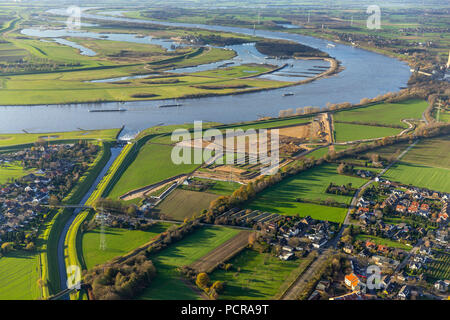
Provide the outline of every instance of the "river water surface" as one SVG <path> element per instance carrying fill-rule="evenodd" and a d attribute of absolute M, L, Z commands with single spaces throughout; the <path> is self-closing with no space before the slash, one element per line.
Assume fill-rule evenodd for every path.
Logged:
<path fill-rule="evenodd" d="M 262 116 L 278 116 L 278 110 L 308 106 L 325 106 L 327 102 L 336 103 L 349 101 L 355 103 L 366 97 L 372 97 L 392 91 L 397 91 L 406 85 L 410 75 L 410 69 L 407 64 L 395 59 L 354 47 L 336 43 L 334 48 L 327 47 L 329 41 L 285 32 L 262 31 L 258 30 L 255 36 L 295 41 L 314 47 L 328 53 L 340 61 L 345 69 L 337 75 L 319 80 L 303 85 L 254 93 L 193 99 L 157 101 L 139 101 L 122 103 L 119 108 L 125 108 L 128 112 L 90 113 L 91 104 L 23 106 L 0 106 L 0 133 L 37 132 L 49 132 L 88 129 L 114 128 L 125 126 L 123 135 L 132 135 L 143 129 L 160 124 L 180 124 L 200 120 L 227 123 L 254 120 Z M 252 35 L 254 31 L 250 29 L 231 27 L 141 20 L 84 13 L 82 17 L 126 22 L 149 23 L 179 27 L 200 28 L 215 31 L 221 31 Z M 300 70 L 304 71 L 325 64 L 320 60 L 297 62 L 299 70 L 285 69 L 276 74 L 265 77 L 293 82 L 291 75 L 298 75 Z M 286 61 L 273 61 L 266 59 L 250 45 L 241 46 L 240 61 L 235 58 L 229 61 L 238 64 L 247 62 L 244 56 L 253 61 L 272 63 L 286 63 Z M 172 71 L 177 72 L 193 72 L 208 69 L 227 62 Z M 113 109 L 119 107 L 117 103 L 95 104 L 95 108 Z M 160 104 L 182 103 L 182 107 L 172 108 L 158 108 Z M 52 14 L 65 15 L 65 10 L 50 10 Z M 130 36 L 130 40 L 139 41 L 150 40 Z M 165 45 L 171 46 L 170 42 L 159 39 Z M 117 40 L 114 35 L 107 34 L 111 40 Z M 295 95 L 282 96 L 289 92 Z"/>

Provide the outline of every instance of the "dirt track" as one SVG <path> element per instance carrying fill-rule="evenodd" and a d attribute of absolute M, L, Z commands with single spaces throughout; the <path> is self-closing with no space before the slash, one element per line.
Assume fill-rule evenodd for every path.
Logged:
<path fill-rule="evenodd" d="M 248 245 L 248 239 L 251 232 L 247 231 L 242 231 L 231 239 L 227 241 L 204 256 L 190 265 L 190 267 L 194 269 L 198 272 L 210 272 L 216 268 L 220 263 L 227 261 L 243 249 Z"/>

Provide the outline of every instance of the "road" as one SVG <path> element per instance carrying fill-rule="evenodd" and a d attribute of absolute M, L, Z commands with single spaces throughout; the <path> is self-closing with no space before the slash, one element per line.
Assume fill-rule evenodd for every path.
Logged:
<path fill-rule="evenodd" d="M 315 271 L 319 269 L 322 264 L 335 252 L 333 249 L 326 249 L 318 256 L 314 262 L 310 264 L 310 265 L 297 279 L 289 288 L 283 295 L 279 300 L 296 300 L 300 293 L 304 291 L 305 287 L 309 282 L 313 276 Z"/>

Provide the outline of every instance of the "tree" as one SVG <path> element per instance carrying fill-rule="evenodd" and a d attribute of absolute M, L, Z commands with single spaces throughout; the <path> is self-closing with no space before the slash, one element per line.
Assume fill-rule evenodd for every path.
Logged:
<path fill-rule="evenodd" d="M 7 253 L 13 250 L 14 248 L 14 243 L 10 242 L 6 242 L 1 245 L 1 250 L 3 253 Z"/>
<path fill-rule="evenodd" d="M 374 153 L 372 154 L 371 155 L 371 159 L 373 163 L 375 163 L 379 162 L 380 157 L 379 154 Z"/>
<path fill-rule="evenodd" d="M 200 273 L 197 275 L 196 284 L 198 287 L 203 289 L 207 287 L 210 281 L 209 276 L 205 273 Z"/>
<path fill-rule="evenodd" d="M 51 206 L 55 206 L 59 204 L 59 200 L 57 196 L 55 195 L 51 195 L 49 199 L 49 203 Z"/>
<path fill-rule="evenodd" d="M 215 281 L 211 287 L 211 289 L 218 293 L 222 292 L 224 288 L 225 284 L 224 282 L 220 281 Z"/>
<path fill-rule="evenodd" d="M 256 240 L 256 233 L 254 232 L 250 234 L 248 240 L 249 245 L 251 248 L 254 244 Z"/>
<path fill-rule="evenodd" d="M 29 242 L 26 246 L 25 250 L 26 249 L 28 251 L 34 251 L 36 248 L 35 244 L 33 242 Z"/>
<path fill-rule="evenodd" d="M 343 174 L 345 171 L 345 165 L 344 163 L 340 163 L 337 169 L 337 173 L 339 174 Z"/>

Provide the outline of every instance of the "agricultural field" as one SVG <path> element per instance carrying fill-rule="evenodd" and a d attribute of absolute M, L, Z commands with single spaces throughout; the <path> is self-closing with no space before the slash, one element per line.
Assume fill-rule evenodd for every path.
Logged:
<path fill-rule="evenodd" d="M 427 268 L 425 273 L 429 281 L 435 281 L 439 279 L 450 279 L 450 254 L 442 251 L 434 251 L 433 254 L 436 257 L 429 263 L 427 263 Z"/>
<path fill-rule="evenodd" d="M 450 192 L 450 158 L 447 151 L 450 150 L 450 136 L 445 137 L 423 140 L 414 147 L 397 163 L 383 176 L 386 178 L 406 184 L 411 184 L 415 186 L 427 188 L 438 191 Z"/>
<path fill-rule="evenodd" d="M 29 54 L 26 50 L 16 47 L 13 43 L 9 42 L 1 42 L 0 45 L 0 61 L 5 62 L 14 62 L 19 60 L 27 56 Z"/>
<path fill-rule="evenodd" d="M 409 250 L 408 251 L 412 249 L 412 247 L 402 243 L 383 238 L 370 235 L 364 235 L 360 234 L 355 237 L 355 240 L 360 240 L 364 242 L 369 240 L 379 245 L 382 245 L 393 248 L 397 248 L 405 250 Z"/>
<path fill-rule="evenodd" d="M 104 250 L 100 248 L 101 234 L 101 229 L 97 228 L 91 231 L 84 233 L 82 240 L 83 255 L 87 269 L 90 269 L 96 265 L 107 262 L 118 256 L 121 256 L 146 243 L 159 234 L 165 231 L 171 225 L 167 223 L 158 223 L 157 225 L 153 226 L 147 231 L 123 229 L 106 227 L 104 236 L 106 246 Z"/>
<path fill-rule="evenodd" d="M 359 140 L 379 138 L 387 136 L 393 136 L 398 134 L 403 130 L 394 128 L 387 127 L 383 127 L 364 125 L 353 124 L 341 123 L 334 123 L 335 130 L 336 142 L 356 141 Z"/>
<path fill-rule="evenodd" d="M 11 179 L 17 179 L 22 177 L 28 174 L 33 172 L 35 170 L 26 170 L 18 163 L 2 163 L 4 164 L 0 164 L 0 185 L 4 183 L 5 183 Z"/>
<path fill-rule="evenodd" d="M 336 112 L 334 115 L 334 121 L 356 122 L 368 124 L 374 124 L 390 126 L 390 125 L 397 126 L 403 126 L 407 129 L 407 125 L 401 122 L 402 119 L 422 119 L 422 114 L 428 106 L 428 102 L 421 100 L 413 99 L 398 103 L 383 103 L 366 107 L 358 108 L 351 110 Z"/>
<path fill-rule="evenodd" d="M 0 300 L 34 300 L 40 298 L 40 290 L 38 282 L 40 278 L 39 253 L 30 253 L 22 250 L 20 251 L 13 251 L 0 258 Z"/>
<path fill-rule="evenodd" d="M 204 209 L 208 209 L 211 202 L 216 199 L 219 195 L 205 192 L 201 192 L 178 189 L 176 189 L 159 204 L 155 207 L 155 211 L 170 219 L 182 221 L 187 218 L 200 214 Z"/>
<path fill-rule="evenodd" d="M 279 289 L 291 272 L 295 270 L 299 265 L 299 261 L 283 261 L 269 253 L 259 253 L 250 249 L 246 249 L 227 262 L 233 265 L 229 272 L 222 269 L 216 269 L 210 276 L 211 281 L 223 281 L 226 283 L 224 291 L 219 297 L 219 299 L 247 300 L 260 300 L 270 299 L 277 293 Z"/>
<path fill-rule="evenodd" d="M 287 179 L 265 190 L 258 195 L 255 200 L 249 202 L 247 206 L 250 209 L 281 214 L 290 215 L 310 216 L 315 219 L 322 220 L 326 220 L 339 223 L 344 219 L 347 208 L 329 207 L 313 203 L 296 202 L 296 198 L 313 201 L 331 199 L 340 203 L 347 204 L 351 201 L 352 196 L 347 196 L 331 194 L 327 194 L 325 191 L 330 182 L 340 185 L 351 183 L 355 188 L 364 184 L 366 180 L 360 178 L 343 175 L 339 175 L 336 169 L 338 165 L 328 164 L 301 173 L 293 177 Z"/>
<path fill-rule="evenodd" d="M 8 146 L 34 143 L 41 139 L 50 141 L 67 140 L 76 140 L 99 139 L 107 141 L 115 140 L 115 139 L 119 133 L 120 129 L 106 129 L 104 130 L 88 130 L 67 132 L 49 133 L 31 133 L 9 134 L 0 134 L 0 147 L 4 147 Z"/>
<path fill-rule="evenodd" d="M 181 276 L 176 269 L 185 265 L 189 265 L 207 254 L 212 250 L 221 245 L 238 234 L 240 231 L 235 229 L 220 227 L 213 227 L 209 228 L 203 227 L 160 252 L 150 258 L 153 262 L 157 270 L 157 276 L 152 281 L 150 285 L 137 299 L 168 300 L 197 300 L 201 297 L 185 283 L 181 280 Z"/>
<path fill-rule="evenodd" d="M 116 199 L 125 193 L 136 189 L 144 187 L 181 174 L 186 174 L 195 170 L 200 165 L 194 164 L 182 164 L 178 165 L 174 164 L 171 158 L 173 147 L 168 145 L 163 145 L 148 143 L 141 148 L 136 158 L 122 175 L 108 196 L 111 198 Z"/>
<path fill-rule="evenodd" d="M 431 190 L 446 192 L 450 192 L 450 170 L 448 169 L 430 167 L 421 165 L 401 162 L 394 165 L 383 177 L 388 179 L 406 184 L 410 184 L 419 187 L 427 188 Z"/>

